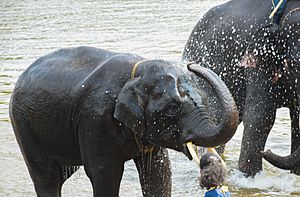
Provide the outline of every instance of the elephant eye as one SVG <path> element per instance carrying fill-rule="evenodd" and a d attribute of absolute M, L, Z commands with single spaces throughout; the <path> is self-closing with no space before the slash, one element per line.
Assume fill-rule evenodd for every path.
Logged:
<path fill-rule="evenodd" d="M 166 115 L 167 116 L 172 117 L 176 115 L 180 112 L 181 108 L 181 104 L 178 102 L 173 101 L 171 102 L 165 107 L 164 112 Z"/>

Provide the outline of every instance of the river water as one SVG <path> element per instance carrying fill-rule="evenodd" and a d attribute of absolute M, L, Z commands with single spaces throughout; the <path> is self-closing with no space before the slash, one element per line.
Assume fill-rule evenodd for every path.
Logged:
<path fill-rule="evenodd" d="M 13 134 L 8 115 L 8 105 L 11 92 L 18 77 L 36 58 L 63 47 L 70 47 L 83 45 L 97 47 L 115 51 L 135 53 L 150 59 L 156 58 L 170 60 L 180 61 L 183 48 L 194 26 L 200 18 L 208 9 L 225 1 L 221 0 L 174 0 L 170 1 L 162 0 L 117 0 L 113 1 L 105 0 L 100 1 L 90 0 L 38 0 L 0 0 L 0 121 L 0 196 L 13 197 L 24 197 L 35 196 L 34 189 L 21 154 Z M 263 166 L 265 171 L 254 178 L 245 178 L 236 170 L 242 133 L 242 124 L 229 144 L 225 153 L 225 161 L 231 170 L 227 183 L 233 196 L 300 196 L 300 178 L 291 174 L 287 171 L 279 170 L 264 161 Z M 173 151 L 169 151 L 172 163 L 172 178 L 173 182 L 172 193 L 174 197 L 202 196 L 205 192 L 199 188 L 197 178 L 199 174 L 198 168 L 193 161 L 189 161 L 183 154 Z M 287 109 L 280 109 L 277 113 L 277 119 L 267 143 L 267 147 L 282 155 L 289 153 L 290 147 L 289 117 Z M 92 196 L 91 184 L 81 168 L 63 185 L 63 196 Z M 142 196 L 137 173 L 132 161 L 126 163 L 125 170 L 121 184 L 120 196 Z"/>

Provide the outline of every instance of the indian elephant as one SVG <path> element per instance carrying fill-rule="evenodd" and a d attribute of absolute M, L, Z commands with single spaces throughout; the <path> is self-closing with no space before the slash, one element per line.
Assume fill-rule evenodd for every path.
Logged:
<path fill-rule="evenodd" d="M 243 121 L 244 129 L 238 167 L 243 172 L 247 175 L 253 176 L 262 169 L 262 155 L 268 135 L 274 123 L 277 108 L 284 107 L 288 107 L 290 111 L 291 123 L 292 141 L 291 152 L 295 151 L 300 144 L 299 119 L 299 106 L 298 99 L 299 87 L 298 83 L 299 69 L 299 60 L 300 36 L 299 32 L 300 12 L 300 1 L 296 0 L 288 0 L 279 26 L 271 22 L 269 16 L 273 8 L 272 1 L 268 0 L 232 0 L 210 9 L 197 24 L 194 28 L 186 44 L 183 54 L 183 59 L 189 61 L 193 61 L 197 63 L 206 62 L 207 67 L 211 69 L 220 76 L 227 86 L 235 99 L 239 113 L 240 122 Z M 292 172 L 299 173 L 299 167 Z"/>
<path fill-rule="evenodd" d="M 126 53 L 118 53 L 90 47 L 79 47 L 62 49 L 40 58 L 33 63 L 19 78 L 11 97 L 10 110 L 10 116 L 15 135 L 26 163 L 36 191 L 38 196 L 60 196 L 62 184 L 69 177 L 82 165 L 92 184 L 94 196 L 118 196 L 125 161 L 133 159 L 137 167 L 144 196 L 171 196 L 171 174 L 168 155 L 165 148 L 169 148 L 185 153 L 190 159 L 190 154 L 187 150 L 186 143 L 190 141 L 197 145 L 212 147 L 217 145 L 226 143 L 234 134 L 237 128 L 238 116 L 234 100 L 225 85 L 217 75 L 208 69 L 190 64 L 186 67 L 178 64 L 161 60 L 146 60 L 142 57 Z M 206 94 L 202 87 L 197 84 L 197 78 L 205 79 L 210 85 L 222 107 L 217 112 L 221 118 L 217 123 L 210 116 Z"/>

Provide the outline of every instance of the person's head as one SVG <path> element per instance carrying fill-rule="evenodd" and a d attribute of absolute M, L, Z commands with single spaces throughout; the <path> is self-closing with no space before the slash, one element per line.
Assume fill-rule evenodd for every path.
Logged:
<path fill-rule="evenodd" d="M 227 175 L 227 171 L 226 167 L 222 164 L 221 160 L 218 155 L 211 153 L 206 153 L 201 157 L 200 164 L 200 174 L 201 174 L 199 179 L 200 183 L 200 187 L 208 189 L 215 187 L 221 186 L 225 180 Z"/>

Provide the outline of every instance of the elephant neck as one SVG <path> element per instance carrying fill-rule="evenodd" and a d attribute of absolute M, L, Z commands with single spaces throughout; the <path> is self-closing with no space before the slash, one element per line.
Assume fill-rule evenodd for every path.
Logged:
<path fill-rule="evenodd" d="M 148 143 L 147 144 L 146 146 L 142 139 L 140 139 L 134 132 L 134 135 L 135 141 L 140 152 L 147 154 L 147 153 L 151 154 L 154 148 L 154 146 Z M 135 77 L 139 76 L 137 71 L 140 64 L 144 62 L 148 61 L 150 60 L 144 59 L 141 60 L 135 63 L 132 69 L 131 75 L 131 79 L 135 78 Z"/>

